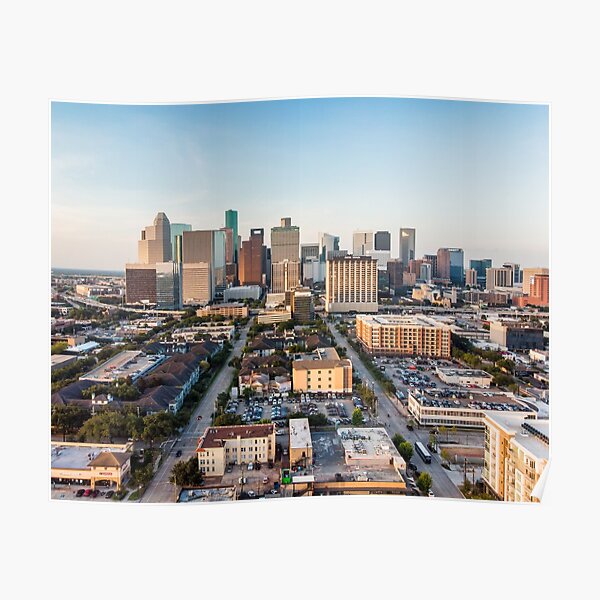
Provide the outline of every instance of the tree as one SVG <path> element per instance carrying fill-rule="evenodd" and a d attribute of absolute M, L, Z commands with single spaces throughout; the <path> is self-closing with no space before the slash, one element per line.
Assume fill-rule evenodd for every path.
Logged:
<path fill-rule="evenodd" d="M 242 424 L 240 415 L 223 413 L 215 417 L 213 425 L 218 426 L 238 425 Z"/>
<path fill-rule="evenodd" d="M 52 411 L 51 420 L 51 425 L 63 434 L 63 441 L 66 441 L 66 435 L 73 432 L 81 427 L 89 416 L 89 412 L 88 411 L 77 406 L 72 405 L 70 406 L 55 406 Z"/>
<path fill-rule="evenodd" d="M 127 428 L 128 422 L 126 415 L 118 412 L 106 411 L 95 415 L 86 421 L 80 429 L 79 434 L 84 441 L 97 442 L 101 442 L 106 440 L 110 443 L 113 443 L 113 439 L 117 437 L 124 438 L 129 438 L 129 433 Z"/>
<path fill-rule="evenodd" d="M 151 448 L 156 440 L 166 438 L 176 431 L 176 427 L 175 416 L 170 412 L 161 412 L 155 414 L 147 415 L 143 420 L 143 425 L 144 425 L 141 437 L 145 441 L 150 442 Z"/>
<path fill-rule="evenodd" d="M 189 487 L 198 486 L 203 483 L 203 476 L 199 469 L 198 460 L 196 456 L 192 456 L 186 461 L 178 461 L 173 467 L 169 481 L 174 484 L 183 487 Z"/>
<path fill-rule="evenodd" d="M 354 427 L 358 427 L 362 425 L 363 423 L 363 416 L 362 411 L 358 408 L 357 408 L 353 411 L 352 416 L 352 424 Z"/>
<path fill-rule="evenodd" d="M 428 472 L 424 471 L 420 473 L 420 474 L 416 482 L 417 486 L 421 492 L 425 494 L 429 492 L 432 484 L 432 477 Z"/>
<path fill-rule="evenodd" d="M 66 342 L 58 342 L 52 345 L 51 346 L 51 353 L 52 355 L 61 353 L 68 348 L 68 343 Z"/>
<path fill-rule="evenodd" d="M 406 441 L 404 437 L 400 434 L 395 434 L 392 439 L 394 445 L 398 450 L 400 446 L 400 445 Z"/>
<path fill-rule="evenodd" d="M 414 452 L 412 444 L 408 441 L 404 441 L 399 445 L 398 450 L 401 455 L 407 464 L 409 463 L 412 457 Z"/>

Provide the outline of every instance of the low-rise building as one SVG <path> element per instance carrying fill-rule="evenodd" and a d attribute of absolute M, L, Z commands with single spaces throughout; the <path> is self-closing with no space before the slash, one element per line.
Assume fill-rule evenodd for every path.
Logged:
<path fill-rule="evenodd" d="M 356 335 L 362 346 L 369 352 L 376 354 L 392 354 L 412 356 L 428 356 L 446 358 L 450 357 L 451 351 L 451 330 L 449 326 L 439 322 L 432 318 L 419 315 L 400 316 L 396 315 L 356 315 Z"/>
<path fill-rule="evenodd" d="M 337 431 L 344 449 L 345 461 L 348 466 L 356 466 L 360 469 L 368 469 L 376 467 L 384 467 L 393 466 L 399 474 L 406 471 L 406 463 L 396 448 L 383 426 L 373 428 L 339 428 Z"/>
<path fill-rule="evenodd" d="M 517 400 L 513 394 L 497 392 L 479 392 L 471 390 L 445 390 L 436 389 L 432 390 L 410 390 L 408 396 L 408 410 L 420 426 L 431 428 L 441 426 L 449 427 L 482 429 L 484 425 L 484 419 L 486 411 L 505 413 L 517 413 L 523 416 L 536 416 L 536 411 L 522 401 Z"/>
<path fill-rule="evenodd" d="M 312 447 L 312 442 L 308 418 L 289 419 L 289 462 L 292 467 L 296 466 L 309 467 L 312 463 L 313 454 Z"/>
<path fill-rule="evenodd" d="M 327 348 L 325 353 L 319 350 L 311 357 L 292 361 L 292 373 L 293 391 L 304 392 L 325 391 L 346 394 L 352 393 L 352 362 L 348 359 L 340 359 L 334 348 Z"/>
<path fill-rule="evenodd" d="M 140 351 L 124 351 L 108 359 L 108 360 L 78 378 L 83 381 L 90 381 L 98 383 L 110 383 L 118 379 L 125 378 L 131 378 L 132 382 L 143 376 L 160 364 L 164 357 L 145 355 Z"/>
<path fill-rule="evenodd" d="M 174 330 L 171 335 L 173 340 L 178 341 L 193 342 L 194 340 L 209 339 L 216 342 L 229 341 L 235 334 L 235 327 L 232 323 L 214 322 L 208 322 L 190 327 Z"/>
<path fill-rule="evenodd" d="M 79 359 L 75 356 L 72 355 L 56 354 L 51 356 L 51 372 L 64 368 L 72 364 Z"/>
<path fill-rule="evenodd" d="M 291 310 L 273 310 L 271 311 L 265 310 L 259 312 L 257 319 L 258 324 L 272 324 L 284 322 L 288 321 L 292 319 L 292 315 Z"/>
<path fill-rule="evenodd" d="M 490 324 L 490 341 L 510 350 L 544 349 L 544 331 L 542 327 L 534 326 L 528 323 L 505 321 L 492 321 Z"/>
<path fill-rule="evenodd" d="M 262 293 L 262 289 L 260 285 L 242 285 L 227 288 L 223 292 L 223 298 L 224 302 L 229 302 L 233 300 L 241 300 L 245 299 L 256 300 L 260 300 Z"/>
<path fill-rule="evenodd" d="M 132 443 L 120 444 L 94 444 L 62 442 L 51 444 L 51 483 L 56 484 L 73 484 L 85 486 L 90 486 L 93 490 L 99 485 L 122 487 L 123 483 L 129 478 L 131 467 L 130 461 L 132 454 Z"/>
<path fill-rule="evenodd" d="M 482 478 L 488 490 L 501 500 L 512 502 L 538 502 L 541 498 L 545 478 L 544 475 L 549 457 L 549 420 L 543 419 L 527 418 L 520 414 L 511 414 L 486 411 L 484 418 L 485 433 L 484 462 Z"/>
<path fill-rule="evenodd" d="M 267 424 L 208 427 L 198 443 L 197 449 L 199 469 L 206 477 L 223 476 L 227 465 L 240 465 L 252 462 L 266 462 L 275 460 L 276 441 L 274 423 Z"/>
<path fill-rule="evenodd" d="M 490 388 L 493 377 L 490 374 L 482 370 L 470 369 L 464 369 L 446 368 L 436 367 L 436 374 L 445 384 L 461 387 L 473 385 L 482 388 Z"/>

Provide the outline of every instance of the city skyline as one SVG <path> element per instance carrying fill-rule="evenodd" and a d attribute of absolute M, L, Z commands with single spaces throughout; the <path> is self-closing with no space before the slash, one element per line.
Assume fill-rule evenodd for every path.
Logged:
<path fill-rule="evenodd" d="M 270 247 L 270 232 L 284 216 L 300 227 L 300 244 L 316 242 L 319 231 L 340 236 L 340 248 L 351 249 L 354 230 L 390 231 L 392 258 L 399 255 L 398 237 L 400 228 L 415 228 L 417 258 L 443 247 L 459 247 L 465 250 L 465 265 L 473 258 L 491 258 L 496 266 L 510 260 L 525 266 L 548 266 L 549 207 L 548 106 L 417 99 L 365 98 L 340 98 L 215 104 L 134 106 L 52 103 L 52 266 L 66 268 L 121 270 L 125 262 L 135 262 L 138 233 L 157 212 L 165 212 L 172 222 L 190 223 L 194 229 L 218 229 L 224 226 L 226 209 L 238 210 L 238 233 L 246 241 L 251 228 L 263 227 Z"/>

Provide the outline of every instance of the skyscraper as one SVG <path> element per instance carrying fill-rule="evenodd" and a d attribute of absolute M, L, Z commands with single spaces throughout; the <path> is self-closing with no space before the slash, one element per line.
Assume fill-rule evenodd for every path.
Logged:
<path fill-rule="evenodd" d="M 464 251 L 459 248 L 439 248 L 437 255 L 437 277 L 441 279 L 451 280 L 454 285 L 464 285 Z"/>
<path fill-rule="evenodd" d="M 499 287 L 512 287 L 514 282 L 513 277 L 513 270 L 508 267 L 502 267 L 500 268 L 490 268 L 486 269 L 486 282 L 485 289 L 491 291 L 495 290 Z"/>
<path fill-rule="evenodd" d="M 413 228 L 401 228 L 399 236 L 399 257 L 403 264 L 405 269 L 408 268 L 409 262 L 410 260 L 415 259 L 416 255 L 415 251 L 416 249 L 416 230 Z"/>
<path fill-rule="evenodd" d="M 299 285 L 300 281 L 300 232 L 299 227 L 291 225 L 291 218 L 287 217 L 281 219 L 281 226 L 271 228 L 271 289 L 275 292 L 275 287 L 281 292 L 287 291 Z M 287 287 L 283 290 L 279 290 L 283 281 Z M 286 260 L 288 264 L 283 266 Z M 281 275 L 285 272 L 285 276 Z M 283 263 L 278 266 L 278 263 Z"/>
<path fill-rule="evenodd" d="M 175 223 L 171 223 L 170 226 L 171 235 L 172 255 L 172 260 L 178 262 L 182 262 L 181 249 L 181 239 L 178 243 L 177 237 L 182 236 L 184 231 L 191 231 L 192 229 L 191 224 Z"/>
<path fill-rule="evenodd" d="M 241 285 L 266 285 L 264 267 L 266 263 L 266 249 L 264 245 L 264 229 L 260 228 L 255 228 L 250 230 L 250 235 L 248 240 L 242 242 L 239 258 L 239 279 Z"/>
<path fill-rule="evenodd" d="M 238 263 L 239 255 L 239 250 L 238 223 L 238 214 L 237 210 L 230 209 L 225 212 L 225 227 L 231 229 L 233 233 L 233 262 Z"/>
<path fill-rule="evenodd" d="M 520 265 L 516 263 L 505 262 L 502 266 L 506 268 L 510 268 L 513 272 L 513 285 L 522 284 Z"/>
<path fill-rule="evenodd" d="M 524 268 L 522 272 L 523 276 L 522 280 L 523 288 L 523 294 L 529 295 L 534 276 L 540 274 L 549 274 L 549 269 L 542 267 L 527 267 L 529 268 Z"/>
<path fill-rule="evenodd" d="M 159 212 L 155 218 L 152 226 L 145 227 L 141 232 L 141 238 L 138 242 L 138 263 L 143 264 L 155 264 L 170 261 L 172 258 L 172 248 L 170 223 L 165 213 Z"/>
<path fill-rule="evenodd" d="M 335 236 L 327 233 L 320 233 L 319 236 L 320 258 L 321 262 L 325 263 L 326 260 L 330 257 L 329 253 L 335 252 L 340 250 L 339 245 L 339 236 Z"/>
<path fill-rule="evenodd" d="M 224 289 L 226 278 L 226 249 L 225 232 L 218 230 L 200 230 L 198 231 L 184 231 L 183 236 L 183 265 L 208 264 L 209 282 L 201 284 L 197 282 L 193 284 L 186 280 L 186 277 L 197 276 L 206 271 L 198 268 L 193 270 L 189 267 L 183 269 L 183 287 L 187 290 L 208 286 L 211 301 Z"/>
<path fill-rule="evenodd" d="M 391 236 L 389 231 L 376 231 L 374 238 L 374 249 L 377 251 L 391 251 Z"/>
<path fill-rule="evenodd" d="M 343 257 L 331 258 L 327 260 L 326 275 L 326 300 L 325 311 L 330 312 L 348 312 L 352 311 L 369 312 L 378 312 L 378 282 L 377 261 L 370 257 L 362 257 L 349 255 Z"/>
<path fill-rule="evenodd" d="M 477 284 L 483 287 L 486 282 L 486 270 L 492 267 L 492 259 L 470 259 L 470 268 L 475 269 L 477 273 Z"/>
<path fill-rule="evenodd" d="M 372 231 L 355 231 L 353 234 L 353 255 L 357 257 L 363 256 L 367 256 L 369 251 L 372 251 L 374 248 L 374 237 Z"/>

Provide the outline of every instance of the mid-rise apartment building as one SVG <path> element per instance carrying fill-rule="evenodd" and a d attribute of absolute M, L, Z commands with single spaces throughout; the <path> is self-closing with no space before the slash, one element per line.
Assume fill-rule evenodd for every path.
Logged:
<path fill-rule="evenodd" d="M 348 359 L 341 359 L 333 348 L 317 351 L 317 356 L 293 361 L 292 366 L 292 379 L 293 391 L 306 392 L 330 392 L 346 394 L 352 392 L 352 362 Z"/>
<path fill-rule="evenodd" d="M 223 476 L 228 465 L 240 465 L 258 461 L 262 463 L 275 460 L 275 451 L 276 445 L 274 423 L 267 424 L 208 427 L 198 443 L 197 450 L 199 469 L 206 477 Z"/>
<path fill-rule="evenodd" d="M 499 288 L 512 287 L 514 283 L 514 269 L 507 267 L 486 268 L 486 289 L 491 291 Z"/>
<path fill-rule="evenodd" d="M 451 356 L 451 332 L 450 327 L 431 318 L 422 316 L 372 315 L 356 315 L 356 335 L 363 347 L 369 352 L 376 354 L 395 354 L 411 356 L 427 356 L 447 358 Z"/>
<path fill-rule="evenodd" d="M 537 502 L 541 495 L 541 479 L 549 459 L 549 422 L 545 419 L 529 418 L 521 414 L 486 412 L 483 421 L 485 429 L 484 448 L 484 463 L 482 478 L 488 490 L 501 500 L 512 502 Z"/>

